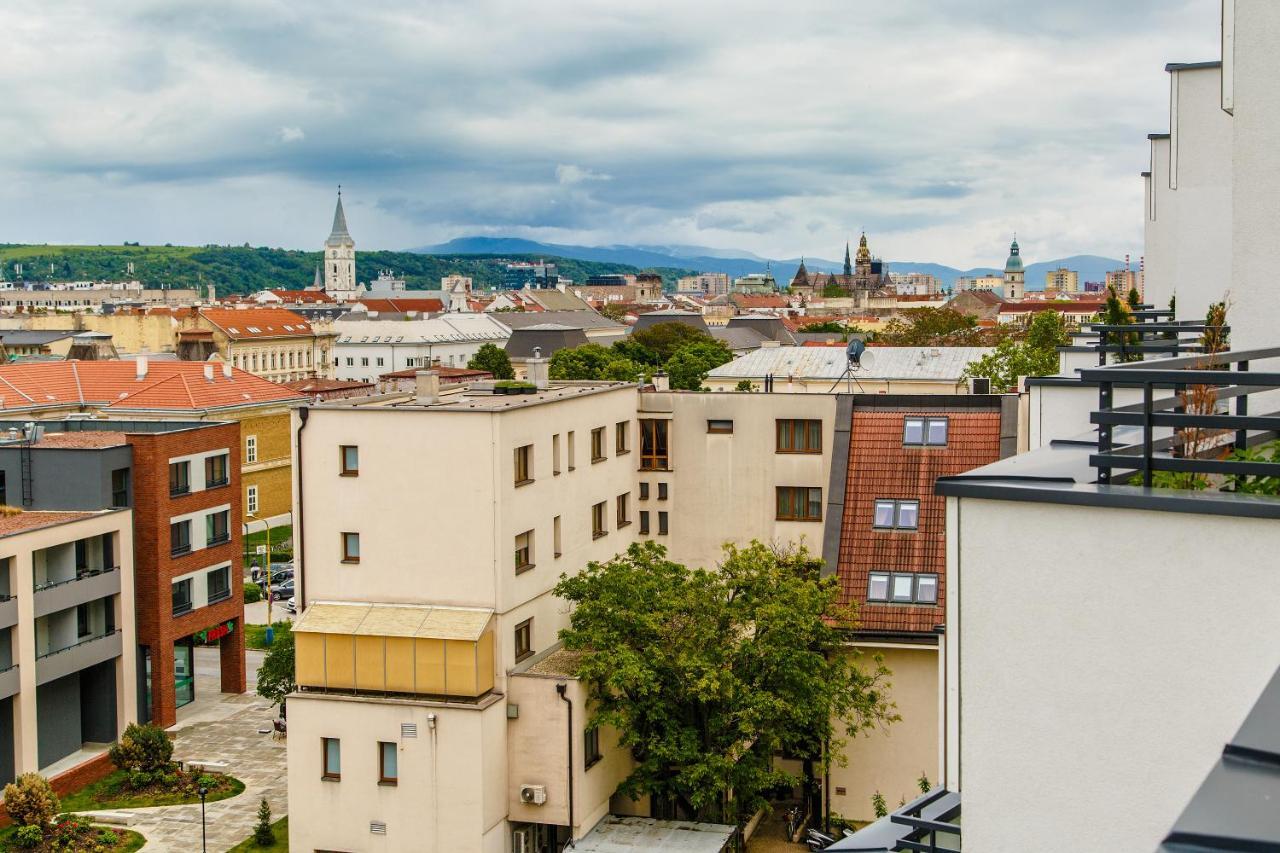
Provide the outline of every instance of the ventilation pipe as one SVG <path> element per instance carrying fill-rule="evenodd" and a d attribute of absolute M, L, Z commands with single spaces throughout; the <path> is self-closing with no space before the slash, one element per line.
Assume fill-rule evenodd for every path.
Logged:
<path fill-rule="evenodd" d="M 203 366 L 203 372 L 205 380 L 209 382 L 214 382 L 214 364 L 207 362 Z"/>
<path fill-rule="evenodd" d="M 143 380 L 146 378 L 148 371 L 148 360 L 146 356 L 138 356 L 136 359 L 136 380 Z"/>
<path fill-rule="evenodd" d="M 528 381 L 532 382 L 538 390 L 546 390 L 549 386 L 549 360 L 541 357 L 541 347 L 533 347 L 533 357 L 526 361 L 526 372 Z"/>
<path fill-rule="evenodd" d="M 224 362 L 222 367 L 223 377 L 229 380 L 233 377 L 232 363 L 228 362 Z"/>

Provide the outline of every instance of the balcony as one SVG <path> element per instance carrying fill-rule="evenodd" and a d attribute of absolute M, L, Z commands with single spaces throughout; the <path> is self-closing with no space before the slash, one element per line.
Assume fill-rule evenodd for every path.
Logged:
<path fill-rule="evenodd" d="M 11 664 L 0 669 L 0 699 L 6 698 L 16 695 L 20 692 L 20 682 L 18 664 Z"/>
<path fill-rule="evenodd" d="M 110 566 L 99 569 L 78 569 L 76 577 L 35 586 L 34 597 L 34 614 L 37 618 L 99 599 L 119 594 L 121 590 L 121 574 L 118 567 Z M 3 627 L 3 606 L 0 604 L 0 627 Z"/>
<path fill-rule="evenodd" d="M 110 632 L 84 639 L 72 645 L 48 652 L 37 657 L 36 684 L 43 684 L 53 681 L 105 661 L 118 657 L 122 654 L 123 642 L 122 633 L 118 628 Z"/>

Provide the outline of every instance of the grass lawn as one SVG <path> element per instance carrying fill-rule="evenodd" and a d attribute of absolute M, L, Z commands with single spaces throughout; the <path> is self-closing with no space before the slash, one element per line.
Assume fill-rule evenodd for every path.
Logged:
<path fill-rule="evenodd" d="M 109 848 L 103 847 L 103 853 L 134 853 L 142 848 L 146 843 L 145 837 L 134 831 L 121 827 L 100 827 L 101 832 L 109 831 L 115 834 L 118 840 L 117 845 Z M 0 831 L 0 849 L 8 851 L 21 849 L 12 840 L 17 830 L 17 826 L 9 826 Z M 287 851 L 287 846 L 279 849 Z"/>
<path fill-rule="evenodd" d="M 74 812 L 199 803 L 198 795 L 188 795 L 179 790 L 135 793 L 124 788 L 127 775 L 125 771 L 118 770 L 105 777 L 61 799 L 61 812 Z M 231 785 L 224 789 L 210 792 L 205 802 L 211 802 L 236 796 L 244 790 L 244 783 L 233 777 L 227 777 Z"/>
<path fill-rule="evenodd" d="M 248 624 L 244 625 L 246 648 L 264 650 L 268 648 L 265 641 L 266 626 Z M 291 631 L 291 623 L 286 621 L 279 621 L 274 623 L 275 635 L 277 639 L 283 634 Z M 277 606 L 283 606 L 283 602 L 277 602 Z"/>
<path fill-rule="evenodd" d="M 281 525 L 270 528 L 270 539 L 274 550 L 282 543 L 292 540 L 292 525 Z M 260 530 L 248 534 L 243 537 L 245 546 L 250 549 L 254 546 L 267 544 L 267 531 Z"/>
<path fill-rule="evenodd" d="M 245 853 L 253 851 L 259 851 L 259 853 L 288 853 L 289 848 L 288 839 L 288 816 L 276 820 L 272 825 L 277 843 L 267 847 L 258 846 L 254 841 L 252 834 L 244 841 L 229 850 L 228 853 Z"/>

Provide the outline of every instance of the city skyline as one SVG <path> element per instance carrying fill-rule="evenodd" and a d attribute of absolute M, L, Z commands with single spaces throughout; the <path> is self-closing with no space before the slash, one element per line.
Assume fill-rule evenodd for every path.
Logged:
<path fill-rule="evenodd" d="M 429 19 L 410 6 L 288 8 L 234 4 L 214 15 L 155 2 L 132 2 L 108 19 L 84 5 L 19 3 L 0 13 L 16 55 L 0 77 L 14 96 L 0 123 L 11 143 L 0 173 L 0 232 L 6 242 L 240 244 L 312 248 L 329 215 L 335 184 L 342 183 L 355 238 L 366 249 L 405 249 L 472 235 L 516 236 L 555 243 L 697 245 L 781 258 L 832 251 L 866 227 L 878 254 L 890 260 L 932 261 L 960 268 L 990 264 L 1015 230 L 1028 256 L 1047 258 L 1086 253 L 1121 257 L 1141 245 L 1141 171 L 1147 165 L 1146 133 L 1165 129 L 1166 118 L 1151 94 L 1170 55 L 1193 60 L 1215 56 L 1212 0 L 1176 3 L 1022 5 L 1014 17 L 1000 3 L 970 2 L 958 7 L 802 4 L 783 15 L 772 9 L 593 6 L 591 10 L 505 8 L 497 4 L 435 5 Z"/>

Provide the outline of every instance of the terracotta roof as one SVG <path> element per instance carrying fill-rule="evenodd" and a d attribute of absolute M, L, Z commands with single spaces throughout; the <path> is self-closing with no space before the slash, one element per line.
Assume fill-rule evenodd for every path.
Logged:
<path fill-rule="evenodd" d="M 445 306 L 442 300 L 433 298 L 362 298 L 357 300 L 360 304 L 365 306 L 368 311 L 377 312 L 408 312 L 413 311 L 430 313 L 444 311 Z"/>
<path fill-rule="evenodd" d="M 373 387 L 373 383 L 351 380 L 315 378 L 278 383 L 285 387 L 303 393 L 310 393 L 326 391 L 347 390 Z"/>
<path fill-rule="evenodd" d="M 128 443 L 127 437 L 124 432 L 111 431 L 73 431 L 46 433 L 39 441 L 34 443 L 33 447 L 41 449 L 93 449 L 124 445 Z"/>
<path fill-rule="evenodd" d="M 963 473 L 1000 459 L 1000 410 L 915 406 L 853 410 L 837 573 L 844 603 L 857 603 L 859 631 L 901 631 L 931 633 L 935 626 L 944 622 L 946 547 L 945 498 L 933 493 L 936 478 Z M 926 606 L 866 602 L 870 571 L 937 573 L 938 577 L 938 606 Z M 911 531 L 886 531 L 873 528 L 874 506 L 876 499 L 908 499 L 920 501 L 918 529 Z M 944 416 L 949 419 L 947 447 L 903 447 L 904 418 L 908 416 Z"/>
<path fill-rule="evenodd" d="M 205 308 L 200 311 L 201 316 L 224 332 L 229 338 L 236 339 L 272 338 L 298 336 L 312 336 L 313 332 L 307 319 L 291 311 L 280 308 L 260 308 L 238 309 Z"/>
<path fill-rule="evenodd" d="M 13 515 L 0 516 L 0 536 L 7 536 L 89 517 L 100 513 L 85 511 L 23 511 Z"/>
<path fill-rule="evenodd" d="M 762 295 L 730 294 L 731 301 L 741 308 L 787 308 L 789 304 L 786 298 L 778 295 Z"/>
<path fill-rule="evenodd" d="M 1066 313 L 1096 313 L 1101 311 L 1106 307 L 1104 302 L 1066 301 L 1032 301 L 1010 302 L 1002 302 L 998 312 L 1002 314 L 1013 313 L 1033 313 L 1050 310 Z"/>
<path fill-rule="evenodd" d="M 335 302 L 326 292 L 318 290 L 302 290 L 272 289 L 268 291 L 287 302 L 308 303 L 330 303 Z"/>
<path fill-rule="evenodd" d="M 287 388 L 234 367 L 229 378 L 224 375 L 225 364 L 213 364 L 213 380 L 205 379 L 205 362 L 148 360 L 145 377 L 137 378 L 137 362 L 133 360 L 40 362 L 0 365 L 0 410 L 16 410 L 45 407 L 90 406 L 116 411 L 154 409 L 178 411 L 226 408 L 273 402 L 289 402 L 306 398 Z"/>

